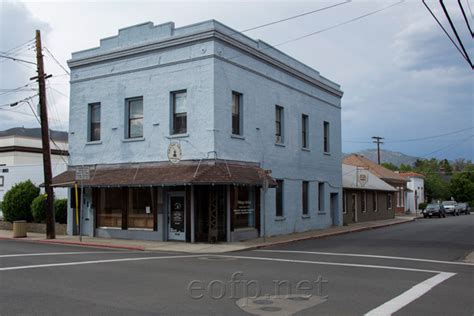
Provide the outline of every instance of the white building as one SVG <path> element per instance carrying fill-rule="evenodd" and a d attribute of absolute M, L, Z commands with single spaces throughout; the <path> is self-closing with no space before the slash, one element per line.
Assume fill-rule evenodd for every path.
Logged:
<path fill-rule="evenodd" d="M 70 187 L 74 184 L 74 167 L 85 165 L 91 168 L 91 179 L 85 182 L 84 201 L 83 233 L 94 236 L 138 239 L 202 241 L 235 241 L 258 237 L 299 232 L 342 224 L 341 123 L 341 100 L 343 93 L 339 85 L 325 78 L 317 71 L 263 42 L 248 37 L 216 21 L 212 20 L 177 28 L 172 22 L 159 25 L 147 23 L 120 29 L 118 35 L 100 40 L 100 47 L 73 53 L 68 63 L 71 70 L 70 117 L 70 170 L 54 179 L 55 185 Z M 73 233 L 74 215 L 70 208 L 68 232 Z M 170 159 L 170 152 L 180 159 Z"/>
<path fill-rule="evenodd" d="M 412 172 L 408 172 L 406 173 L 400 173 L 400 175 L 406 177 L 408 182 L 407 186 L 410 191 L 407 192 L 406 201 L 406 211 L 414 214 L 417 209 L 418 211 L 418 204 L 425 202 L 424 189 L 424 176 L 420 174 Z"/>
<path fill-rule="evenodd" d="M 41 132 L 40 128 L 28 128 L 18 127 L 0 131 L 0 201 L 3 201 L 4 194 L 15 184 L 29 179 L 37 186 L 44 182 Z M 68 149 L 67 132 L 51 131 L 51 137 L 54 141 L 51 145 L 52 173 L 54 177 L 67 169 Z M 55 189 L 55 197 L 59 198 L 63 198 L 67 197 L 67 191 L 64 189 Z"/>

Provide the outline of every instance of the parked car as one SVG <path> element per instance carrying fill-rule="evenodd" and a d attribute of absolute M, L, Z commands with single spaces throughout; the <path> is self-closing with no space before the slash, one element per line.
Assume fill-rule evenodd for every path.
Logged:
<path fill-rule="evenodd" d="M 468 203 L 458 203 L 457 205 L 459 213 L 469 215 L 470 213 L 470 208 Z"/>
<path fill-rule="evenodd" d="M 459 214 L 456 201 L 455 201 L 449 200 L 451 201 L 443 201 L 442 204 L 444 207 L 445 213 L 447 214 L 451 214 L 454 216 L 458 216 Z"/>
<path fill-rule="evenodd" d="M 446 217 L 446 215 L 444 207 L 442 204 L 432 203 L 434 204 L 428 204 L 422 213 L 425 218 L 434 216 L 438 216 L 439 218 L 444 217 Z"/>

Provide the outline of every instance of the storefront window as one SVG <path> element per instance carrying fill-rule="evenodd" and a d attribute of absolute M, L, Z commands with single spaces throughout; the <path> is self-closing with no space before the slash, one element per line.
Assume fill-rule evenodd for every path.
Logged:
<path fill-rule="evenodd" d="M 232 210 L 233 220 L 233 225 L 235 229 L 242 228 L 255 227 L 255 210 L 254 191 L 254 187 L 234 187 L 233 195 L 234 194 Z"/>
<path fill-rule="evenodd" d="M 132 228 L 153 229 L 152 196 L 153 192 L 151 188 L 129 188 L 129 200 L 128 223 L 128 228 Z"/>
<path fill-rule="evenodd" d="M 101 189 L 100 195 L 101 199 L 100 208 L 97 212 L 97 227 L 114 227 L 121 228 L 122 224 L 122 211 L 125 206 L 123 202 L 123 198 L 122 189 L 118 188 L 112 188 L 108 189 Z"/>

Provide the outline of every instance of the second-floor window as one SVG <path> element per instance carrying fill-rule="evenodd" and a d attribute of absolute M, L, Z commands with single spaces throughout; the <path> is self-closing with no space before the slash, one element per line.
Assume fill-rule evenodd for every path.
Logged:
<path fill-rule="evenodd" d="M 308 203 L 309 205 L 308 196 L 308 192 L 309 182 L 307 181 L 303 181 L 302 184 L 302 214 L 307 216 L 309 209 Z"/>
<path fill-rule="evenodd" d="M 89 104 L 89 137 L 88 141 L 100 141 L 100 136 L 101 114 L 101 104 L 99 103 L 92 103 L 94 104 Z"/>
<path fill-rule="evenodd" d="M 303 114 L 302 117 L 302 148 L 307 148 L 309 147 L 308 140 L 308 115 Z"/>
<path fill-rule="evenodd" d="M 172 120 L 172 134 L 183 134 L 187 132 L 187 95 L 186 91 L 180 91 L 176 92 L 173 92 L 171 98 L 172 96 L 172 111 L 173 115 Z"/>
<path fill-rule="evenodd" d="M 127 138 L 139 138 L 143 137 L 143 100 L 142 96 L 137 98 L 126 99 L 127 115 Z"/>
<path fill-rule="evenodd" d="M 277 105 L 275 108 L 275 129 L 276 127 L 275 133 L 276 139 L 275 137 L 275 142 L 278 143 L 283 143 L 284 139 L 283 138 L 284 134 L 283 133 L 283 107 Z"/>
<path fill-rule="evenodd" d="M 324 125 L 324 151 L 325 153 L 329 153 L 330 151 L 330 126 L 329 122 L 326 122 L 325 120 Z"/>
<path fill-rule="evenodd" d="M 242 119 L 242 94 L 241 94 L 237 92 L 232 92 L 232 134 L 237 135 L 241 135 Z"/>

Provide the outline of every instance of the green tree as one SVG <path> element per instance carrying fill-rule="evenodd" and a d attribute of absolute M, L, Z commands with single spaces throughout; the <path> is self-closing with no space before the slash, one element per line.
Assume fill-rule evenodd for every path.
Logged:
<path fill-rule="evenodd" d="M 4 198 L 2 205 L 5 220 L 11 222 L 18 220 L 23 220 L 32 221 L 32 214 L 30 206 L 34 198 L 39 195 L 40 189 L 33 184 L 30 180 L 26 180 L 28 181 L 21 182 L 14 185 L 9 191 L 5 193 Z"/>
<path fill-rule="evenodd" d="M 45 222 L 46 218 L 46 208 L 45 206 L 46 196 L 45 194 L 41 194 L 34 199 L 31 204 L 31 208 L 32 214 L 34 221 L 40 223 Z"/>
<path fill-rule="evenodd" d="M 58 199 L 54 201 L 55 219 L 55 221 L 62 224 L 66 224 L 67 222 L 67 199 Z"/>
<path fill-rule="evenodd" d="M 468 166 L 461 172 L 454 174 L 451 179 L 449 187 L 451 195 L 453 196 L 456 201 L 460 201 L 465 202 L 474 201 L 474 165 Z"/>
<path fill-rule="evenodd" d="M 394 171 L 398 170 L 398 167 L 392 163 L 388 162 L 384 162 L 380 164 L 382 165 L 382 166 L 390 170 Z"/>
<path fill-rule="evenodd" d="M 402 163 L 399 168 L 400 171 L 403 172 L 408 172 L 413 171 L 413 167 L 409 165 L 404 164 Z"/>

